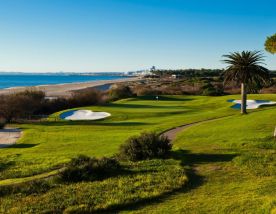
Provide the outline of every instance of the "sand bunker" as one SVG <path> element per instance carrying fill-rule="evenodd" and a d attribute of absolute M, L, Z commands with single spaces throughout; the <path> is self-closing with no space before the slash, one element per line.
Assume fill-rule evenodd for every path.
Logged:
<path fill-rule="evenodd" d="M 260 107 L 260 106 L 269 105 L 276 105 L 276 102 L 272 101 L 264 100 L 247 100 L 247 109 L 256 109 Z M 235 109 L 240 109 L 241 107 L 241 100 L 228 100 L 228 102 L 232 102 L 237 104 L 231 107 Z"/>
<path fill-rule="evenodd" d="M 96 120 L 103 119 L 110 116 L 112 115 L 106 112 L 94 112 L 90 110 L 73 110 L 61 114 L 60 117 L 61 119 L 70 120 Z"/>

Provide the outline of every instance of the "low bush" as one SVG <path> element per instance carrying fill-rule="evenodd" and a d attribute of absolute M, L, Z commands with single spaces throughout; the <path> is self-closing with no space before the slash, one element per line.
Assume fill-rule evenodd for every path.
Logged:
<path fill-rule="evenodd" d="M 126 159 L 126 160 L 135 161 L 151 159 L 158 158 L 163 158 L 167 157 L 172 147 L 172 145 L 167 137 L 163 136 L 161 136 L 156 133 L 150 132 L 152 133 L 143 133 L 139 136 L 129 138 L 120 148 L 119 158 Z"/>
<path fill-rule="evenodd" d="M 30 182 L 29 182 L 11 185 L 3 186 L 1 186 L 0 191 L 0 197 L 17 194 L 23 195 L 40 194 L 45 193 L 52 188 L 51 184 L 49 182 L 41 180 L 34 180 Z"/>
<path fill-rule="evenodd" d="M 40 108 L 39 114 L 51 114 L 55 112 L 61 111 L 66 109 L 80 107 L 94 105 L 103 104 L 104 102 L 103 96 L 103 92 L 97 91 L 98 90 L 92 88 L 88 88 L 80 91 L 73 92 L 71 96 L 67 98 L 63 98 L 61 97 L 54 99 L 49 100 L 45 100 L 43 104 Z"/>
<path fill-rule="evenodd" d="M 204 96 L 218 96 L 223 95 L 223 90 L 219 88 L 217 88 L 212 84 L 208 82 L 209 83 L 205 83 L 207 84 L 203 85 L 201 89 L 202 89 L 202 93 L 200 93 Z"/>
<path fill-rule="evenodd" d="M 123 85 L 113 85 L 109 91 L 109 99 L 112 100 L 116 100 L 126 98 L 133 96 L 133 94 L 129 86 Z"/>
<path fill-rule="evenodd" d="M 29 119 L 34 117 L 34 115 L 47 115 L 52 113 L 70 108 L 74 108 L 78 107 L 94 105 L 102 104 L 104 103 L 103 96 L 104 98 L 104 93 L 91 88 L 73 93 L 71 97 L 65 98 L 47 99 L 44 92 L 31 89 L 21 92 L 13 94 L 5 95 L 0 96 L 0 117 L 4 118 L 9 122 L 15 121 L 19 119 Z"/>
<path fill-rule="evenodd" d="M 43 92 L 30 89 L 23 92 L 21 92 L 14 94 L 0 96 L 0 117 L 2 117 L 6 119 L 6 121 L 10 122 L 14 119 L 21 118 L 27 118 L 36 113 L 41 107 L 45 99 L 45 95 Z"/>
<path fill-rule="evenodd" d="M 6 120 L 4 118 L 0 118 L 0 129 L 3 129 L 4 128 L 6 124 Z"/>
<path fill-rule="evenodd" d="M 66 98 L 55 98 L 57 99 L 45 100 L 45 101 L 43 105 L 40 110 L 39 114 L 50 114 L 59 111 L 67 109 L 70 107 Z"/>
<path fill-rule="evenodd" d="M 171 159 L 167 160 L 153 160 L 143 161 L 136 163 L 129 162 L 125 165 L 129 171 L 118 176 L 98 182 L 61 183 L 48 186 L 45 184 L 40 184 L 38 191 L 30 190 L 23 190 L 23 194 L 20 194 L 20 190 L 15 191 L 17 194 L 11 196 L 1 197 L 0 209 L 2 213 L 76 213 L 117 213 L 124 210 L 129 209 L 140 203 L 157 201 L 165 196 L 182 188 L 188 184 L 188 179 L 180 161 Z"/>
<path fill-rule="evenodd" d="M 169 86 L 158 89 L 160 90 L 160 94 L 167 95 L 181 95 L 185 93 L 182 90 L 181 86 L 179 86 L 169 85 Z"/>
<path fill-rule="evenodd" d="M 159 92 L 161 91 L 156 90 L 158 89 L 153 89 L 149 86 L 142 85 L 138 85 L 133 88 L 134 93 L 138 96 L 155 96 L 161 93 Z"/>
<path fill-rule="evenodd" d="M 90 88 L 80 91 L 74 92 L 72 96 L 68 99 L 68 103 L 71 108 L 74 107 L 79 107 L 92 105 L 101 104 L 103 103 L 103 99 L 102 92 L 92 88 Z"/>
<path fill-rule="evenodd" d="M 60 172 L 59 178 L 61 181 L 68 182 L 90 181 L 99 180 L 116 175 L 121 169 L 121 167 L 119 163 L 116 159 L 111 158 L 107 158 L 105 157 L 100 159 L 92 158 L 82 155 L 81 155 L 76 158 L 72 159 L 72 161 L 67 165 L 66 169 Z"/>

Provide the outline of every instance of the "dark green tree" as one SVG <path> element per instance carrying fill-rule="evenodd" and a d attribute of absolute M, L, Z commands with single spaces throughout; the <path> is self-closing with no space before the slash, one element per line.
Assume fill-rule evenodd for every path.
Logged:
<path fill-rule="evenodd" d="M 241 52 L 237 52 L 231 53 L 227 55 L 222 55 L 225 59 L 222 61 L 228 65 L 224 73 L 224 85 L 231 82 L 235 82 L 241 85 L 241 96 L 242 100 L 241 105 L 241 113 L 244 114 L 246 113 L 247 93 L 247 88 L 250 84 L 251 86 L 255 84 L 259 85 L 264 86 L 270 82 L 269 70 L 262 66 L 264 63 L 264 58 L 263 54 L 258 51 L 245 51 Z"/>

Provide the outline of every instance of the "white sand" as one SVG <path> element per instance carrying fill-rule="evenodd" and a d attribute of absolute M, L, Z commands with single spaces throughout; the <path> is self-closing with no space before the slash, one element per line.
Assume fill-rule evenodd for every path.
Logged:
<path fill-rule="evenodd" d="M 18 129 L 11 128 L 8 128 L 0 130 L 0 148 L 8 147 L 9 146 L 15 144 L 17 140 L 21 137 L 21 131 Z"/>
<path fill-rule="evenodd" d="M 247 100 L 247 109 L 256 109 L 263 105 L 275 105 L 276 103 L 276 102 L 272 101 L 253 100 Z M 232 102 L 234 103 L 241 104 L 241 100 L 233 100 Z"/>
<path fill-rule="evenodd" d="M 76 110 L 78 111 L 73 111 L 73 114 L 64 118 L 66 120 L 94 120 L 103 119 L 107 117 L 111 116 L 111 114 L 106 112 L 95 112 L 88 110 Z"/>
<path fill-rule="evenodd" d="M 43 85 L 31 87 L 19 87 L 4 89 L 0 89 L 0 95 L 4 94 L 8 94 L 21 92 L 27 89 L 33 88 L 31 89 L 41 90 L 45 92 L 47 97 L 58 97 L 62 96 L 62 97 L 66 96 L 70 96 L 72 93 L 72 91 L 75 91 L 87 88 L 93 87 L 97 87 L 108 84 L 113 84 L 117 83 L 130 82 L 139 80 L 139 78 L 138 77 L 134 77 L 132 78 L 128 78 L 112 80 L 103 80 L 87 82 L 77 83 L 60 84 L 52 85 Z"/>

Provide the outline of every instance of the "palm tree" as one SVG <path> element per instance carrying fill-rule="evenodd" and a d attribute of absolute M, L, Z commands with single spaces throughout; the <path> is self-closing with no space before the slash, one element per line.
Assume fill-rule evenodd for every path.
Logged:
<path fill-rule="evenodd" d="M 258 85 L 265 86 L 270 80 L 269 70 L 262 66 L 264 63 L 264 57 L 261 52 L 257 51 L 245 51 L 241 52 L 237 52 L 231 53 L 227 55 L 222 55 L 225 59 L 222 61 L 228 65 L 224 73 L 224 85 L 231 82 L 235 82 L 241 85 L 241 96 L 242 100 L 241 105 L 241 113 L 244 114 L 246 113 L 247 91 L 247 87 L 250 85 Z"/>

